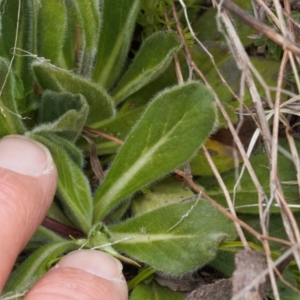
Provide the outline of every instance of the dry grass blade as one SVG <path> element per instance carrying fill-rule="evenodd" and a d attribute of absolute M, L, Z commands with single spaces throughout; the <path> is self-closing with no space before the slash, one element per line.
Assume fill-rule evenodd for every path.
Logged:
<path fill-rule="evenodd" d="M 289 239 L 289 248 L 288 252 L 295 259 L 300 271 L 300 259 L 299 252 L 300 236 L 298 226 L 290 207 L 285 198 L 281 186 L 281 182 L 277 167 L 278 151 L 282 152 L 293 161 L 297 178 L 295 182 L 299 187 L 300 195 L 300 167 L 299 156 L 293 134 L 293 129 L 290 124 L 290 115 L 299 116 L 299 101 L 300 81 L 298 71 L 300 59 L 300 48 L 296 42 L 294 28 L 300 26 L 291 18 L 291 3 L 287 0 L 282 1 L 276 0 L 266 2 L 262 0 L 253 1 L 256 18 L 245 11 L 229 0 L 212 0 L 213 5 L 218 9 L 218 25 L 226 40 L 238 67 L 241 71 L 251 96 L 255 115 L 258 121 L 258 128 L 252 139 L 252 143 L 247 155 L 224 107 L 201 71 L 188 54 L 187 61 L 194 71 L 211 89 L 215 96 L 216 102 L 227 123 L 228 127 L 232 133 L 234 140 L 257 190 L 257 198 L 260 215 L 260 221 L 262 232 L 260 236 L 240 220 L 234 210 L 234 205 L 219 173 L 205 148 L 204 152 L 227 201 L 230 213 L 221 207 L 202 191 L 202 197 L 208 201 L 237 224 L 237 230 L 245 248 L 249 247 L 240 230 L 240 226 L 260 238 L 265 251 L 268 266 L 261 276 L 269 275 L 270 281 L 275 299 L 280 299 L 276 280 L 277 276 L 274 271 L 274 267 L 287 257 L 283 255 L 274 263 L 272 258 L 269 242 L 268 238 L 270 210 L 271 206 L 275 205 L 281 209 L 281 215 L 286 232 Z M 276 87 L 269 87 L 260 74 L 253 66 L 241 42 L 231 18 L 230 13 L 232 13 L 256 30 L 261 35 L 281 46 L 283 54 Z M 269 178 L 265 179 L 269 181 L 269 190 L 264 190 L 261 185 L 248 158 L 251 153 L 251 148 L 260 133 L 262 137 L 270 168 Z M 183 0 L 179 0 L 184 12 L 191 35 L 200 46 L 208 55 L 222 80 L 234 96 L 240 101 L 239 97 L 229 88 L 214 62 L 214 58 L 197 38 L 189 21 L 185 4 Z M 285 74 L 288 64 L 291 68 L 298 91 L 296 95 L 292 92 L 284 89 Z M 289 153 L 280 146 L 278 142 L 280 123 L 285 127 L 285 133 L 290 149 Z M 265 110 L 257 85 L 257 81 L 264 90 L 270 111 Z M 192 183 L 191 179 L 182 175 L 192 188 L 198 192 L 197 187 Z M 271 25 L 265 25 L 267 20 L 271 20 Z M 283 98 L 289 97 L 291 98 L 282 103 Z M 275 99 L 271 93 L 275 91 Z M 271 194 L 270 199 L 265 196 Z M 242 168 L 241 177 L 243 172 Z"/>

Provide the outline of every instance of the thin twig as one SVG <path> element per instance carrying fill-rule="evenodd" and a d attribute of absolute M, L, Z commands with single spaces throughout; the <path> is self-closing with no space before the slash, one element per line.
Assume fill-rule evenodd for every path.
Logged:
<path fill-rule="evenodd" d="M 98 130 L 85 126 L 84 125 L 84 130 L 85 130 L 96 135 L 96 136 L 100 136 L 107 139 L 117 143 L 118 144 L 123 145 L 124 143 L 125 142 L 121 140 L 108 134 Z"/>
<path fill-rule="evenodd" d="M 233 215 L 211 198 L 197 185 L 193 182 L 193 180 L 188 177 L 183 171 L 177 169 L 173 171 L 175 173 L 183 178 L 187 183 L 192 191 L 196 194 L 201 194 L 201 197 L 206 200 L 214 207 L 218 210 L 228 218 L 235 222 L 236 222 L 259 240 L 266 240 L 271 241 L 282 244 L 288 246 L 292 246 L 293 244 L 291 242 L 278 238 L 263 235 L 244 222 Z"/>

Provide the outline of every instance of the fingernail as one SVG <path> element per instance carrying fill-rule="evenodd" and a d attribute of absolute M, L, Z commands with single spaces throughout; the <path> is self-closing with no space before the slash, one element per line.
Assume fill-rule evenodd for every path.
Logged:
<path fill-rule="evenodd" d="M 73 252 L 72 252 L 65 256 L 59 263 L 56 267 L 60 268 L 64 267 L 68 267 L 80 269 L 97 276 L 104 278 L 108 280 L 117 280 L 122 278 L 122 272 L 123 266 L 118 260 L 103 252 L 95 250 L 78 250 Z"/>
<path fill-rule="evenodd" d="M 14 135 L 10 135 L 5 137 L 0 140 L 0 167 L 22 174 L 37 177 L 41 175 L 46 173 L 51 172 L 54 166 L 52 157 L 49 151 L 45 146 L 38 142 L 32 140 L 23 136 Z"/>

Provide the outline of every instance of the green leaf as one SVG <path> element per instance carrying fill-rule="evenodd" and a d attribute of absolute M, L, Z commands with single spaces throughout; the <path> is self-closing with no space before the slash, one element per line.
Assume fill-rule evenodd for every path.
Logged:
<path fill-rule="evenodd" d="M 184 300 L 184 296 L 181 293 L 172 291 L 169 289 L 165 287 L 160 286 L 160 285 L 153 281 L 149 284 L 149 285 L 141 283 L 135 287 L 129 299 L 130 300 L 164 300 L 168 299 L 177 300 Z"/>
<path fill-rule="evenodd" d="M 76 4 L 78 8 L 78 11 L 81 17 L 83 33 L 84 41 L 84 48 L 82 58 L 80 64 L 80 72 L 83 76 L 88 77 L 90 73 L 95 55 L 97 50 L 97 46 L 99 37 L 100 17 L 100 13 L 98 9 L 99 3 L 98 5 L 98 0 L 75 0 Z"/>
<path fill-rule="evenodd" d="M 80 49 L 81 51 L 80 44 L 81 32 L 82 28 L 81 23 L 81 17 L 78 11 L 78 8 L 76 4 L 73 0 L 65 0 L 67 8 L 66 15 L 67 13 L 67 26 L 61 56 L 59 57 L 59 61 L 57 65 L 62 68 L 69 70 L 74 70 L 78 68 L 78 63 L 80 60 Z"/>
<path fill-rule="evenodd" d="M 122 114 L 118 113 L 116 117 L 103 122 L 96 129 L 111 135 L 123 141 L 124 141 L 135 124 L 139 120 L 141 115 L 145 109 L 145 107 L 141 107 L 139 108 Z M 96 146 L 98 155 L 115 154 L 117 149 L 120 147 L 120 144 L 111 141 L 100 137 L 94 139 Z M 89 151 L 88 144 L 87 146 L 86 141 L 80 143 L 79 139 L 80 147 L 85 151 Z"/>
<path fill-rule="evenodd" d="M 75 141 L 82 130 L 85 123 L 88 112 L 88 105 L 86 101 L 82 95 L 76 95 L 69 93 L 58 93 L 50 91 L 45 91 L 42 95 L 40 110 L 40 117 L 41 123 L 48 123 L 46 124 L 42 124 L 34 129 L 34 132 L 45 131 L 50 131 L 59 135 L 71 141 Z"/>
<path fill-rule="evenodd" d="M 89 113 L 86 124 L 92 127 L 97 127 L 103 120 L 111 118 L 115 115 L 115 111 L 111 97 L 108 94 L 101 86 L 74 74 L 68 71 L 57 68 L 47 63 L 36 61 L 33 65 L 33 69 L 38 81 L 38 82 L 43 89 L 51 89 L 56 92 L 65 91 L 77 94 L 81 94 L 84 96 L 90 107 Z"/>
<path fill-rule="evenodd" d="M 59 235 L 55 233 L 51 230 L 42 226 L 40 226 L 30 240 L 26 246 L 25 250 L 33 252 L 33 250 L 35 250 L 51 242 L 56 242 L 67 241 Z"/>
<path fill-rule="evenodd" d="M 106 88 L 110 88 L 118 76 L 125 61 L 130 44 L 136 20 L 140 6 L 140 0 L 119 0 L 115 1 L 107 0 L 103 0 L 101 5 L 102 7 L 102 23 L 99 41 L 97 58 L 92 78 Z"/>
<path fill-rule="evenodd" d="M 1 1 L 1 6 L 0 6 L 2 18 L 2 38 L 0 39 L 0 43 L 2 48 L 1 55 L 7 58 L 12 59 L 15 45 L 17 56 L 14 56 L 13 65 L 15 74 L 23 80 L 26 93 L 32 90 L 32 84 L 33 74 L 30 65 L 33 59 L 30 54 L 37 54 L 37 12 L 40 5 L 39 1 L 33 0 L 25 0 L 21 1 Z M 17 37 L 17 43 L 15 44 L 16 35 Z M 18 20 L 18 13 L 20 17 Z M 19 27 L 17 33 L 17 26 Z M 20 15 L 19 12 L 19 7 L 20 9 Z"/>
<path fill-rule="evenodd" d="M 64 206 L 66 215 L 72 221 L 76 228 L 83 231 L 84 233 L 88 233 L 91 228 L 92 220 L 92 210 L 93 206 L 92 201 L 90 187 L 87 179 L 81 169 L 70 158 L 63 146 L 63 144 L 59 145 L 54 142 L 45 136 L 48 134 L 40 135 L 41 134 L 28 133 L 28 136 L 40 142 L 49 148 L 55 162 L 58 172 L 58 194 L 62 201 L 62 205 Z"/>
<path fill-rule="evenodd" d="M 216 256 L 219 244 L 227 239 L 230 240 L 234 239 L 236 235 L 233 223 L 208 203 L 199 199 L 183 203 L 167 205 L 163 207 L 133 218 L 117 225 L 109 226 L 112 242 L 119 241 L 114 244 L 114 248 L 162 272 L 173 275 L 180 275 L 194 270 L 206 264 Z"/>
<path fill-rule="evenodd" d="M 159 76 L 167 68 L 173 57 L 173 54 L 180 49 L 181 43 L 176 34 L 172 32 L 157 32 L 146 39 L 136 56 L 132 64 L 121 80 L 113 94 L 114 99 L 117 104 L 122 101 L 127 97 L 135 92 L 145 85 Z"/>
<path fill-rule="evenodd" d="M 94 221 L 96 222 L 100 220 L 121 201 L 139 189 L 171 171 L 176 167 L 187 161 L 192 156 L 213 130 L 216 122 L 216 113 L 212 95 L 206 87 L 197 82 L 192 82 L 181 86 L 177 86 L 170 89 L 166 90 L 155 98 L 149 106 L 136 126 L 130 134 L 115 159 L 106 177 L 100 187 L 95 194 L 95 200 Z"/>
<path fill-rule="evenodd" d="M 291 210 L 299 210 L 298 206 L 299 196 L 299 190 L 297 185 L 291 183 L 296 181 L 296 172 L 293 164 L 289 159 L 279 153 L 277 163 L 279 177 L 282 184 L 282 188 L 287 204 L 291 205 Z M 258 197 L 257 190 L 247 170 L 245 170 L 239 185 L 239 187 L 236 191 L 234 204 L 236 212 L 249 213 L 258 213 Z M 257 154 L 250 159 L 251 164 L 268 198 L 269 197 L 270 187 L 269 179 L 270 171 L 268 161 L 266 154 Z M 207 193 L 213 198 L 226 207 L 227 203 L 223 193 L 219 185 L 215 179 L 211 177 L 203 177 L 199 179 L 199 184 L 205 187 Z M 222 175 L 225 184 L 230 195 L 233 196 L 234 188 L 237 180 L 235 170 Z M 275 200 L 270 208 L 270 212 L 281 212 Z"/>
<path fill-rule="evenodd" d="M 150 211 L 154 209 L 159 208 L 163 206 L 175 203 L 180 203 L 184 199 L 188 199 L 189 197 L 193 197 L 194 194 L 180 181 L 173 176 L 168 177 L 156 183 L 151 185 L 149 188 L 145 187 L 141 191 L 132 201 L 132 210 L 135 215 L 139 215 Z"/>
<path fill-rule="evenodd" d="M 38 134 L 39 136 L 43 136 L 48 139 L 49 139 L 56 144 L 61 146 L 68 154 L 70 158 L 75 163 L 81 168 L 82 168 L 84 164 L 84 160 L 82 151 L 75 146 L 74 143 L 70 142 L 64 138 L 59 136 L 55 133 L 47 132 L 40 131 Z"/>
<path fill-rule="evenodd" d="M 38 55 L 45 58 L 50 60 L 52 64 L 56 64 L 61 50 L 62 48 L 65 36 L 67 22 L 66 13 L 66 7 L 64 1 L 58 0 L 51 1 L 45 0 L 40 0 L 40 6 L 38 12 Z"/>
<path fill-rule="evenodd" d="M 14 80 L 13 76 L 9 70 L 9 66 L 8 62 L 4 59 L 0 57 L 0 80 L 1 84 L 0 89 L 0 138 L 6 135 L 13 134 L 20 134 L 24 133 L 25 129 L 23 124 L 21 120 L 21 116 L 18 115 L 18 113 L 14 97 L 14 91 L 15 87 Z"/>
<path fill-rule="evenodd" d="M 62 242 L 53 242 L 46 245 L 40 248 L 26 259 L 11 275 L 4 289 L 4 293 L 13 292 L 23 292 L 28 289 L 44 274 L 48 271 L 49 267 L 49 263 L 58 257 L 62 254 L 67 251 L 75 250 L 76 248 L 73 241 L 64 241 Z"/>

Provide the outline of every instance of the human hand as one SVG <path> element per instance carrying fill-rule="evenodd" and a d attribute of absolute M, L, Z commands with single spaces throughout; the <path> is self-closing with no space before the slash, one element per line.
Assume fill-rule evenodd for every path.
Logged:
<path fill-rule="evenodd" d="M 56 189 L 57 171 L 50 153 L 47 148 L 40 144 L 21 136 L 8 136 L 0 140 L 0 238 L 1 242 L 0 253 L 0 293 L 3 288 L 17 257 L 35 231 L 42 222 L 51 204 Z M 127 285 L 122 273 L 122 264 L 105 253 L 94 250 L 79 250 L 68 254 L 53 268 L 38 281 L 26 295 L 25 300 L 42 299 L 81 299 L 94 299 L 117 300 L 127 299 Z"/>

